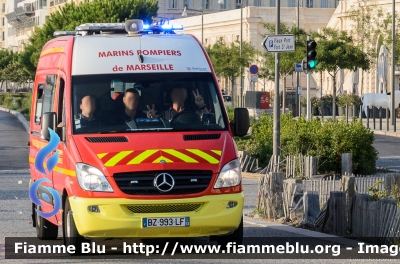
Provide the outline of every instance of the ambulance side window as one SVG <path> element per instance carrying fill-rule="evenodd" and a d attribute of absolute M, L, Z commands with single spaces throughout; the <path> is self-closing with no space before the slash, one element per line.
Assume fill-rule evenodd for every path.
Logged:
<path fill-rule="evenodd" d="M 54 75 L 49 75 L 47 76 L 46 77 L 46 83 L 44 91 L 44 96 L 42 109 L 42 113 L 51 112 L 53 112 L 54 99 L 55 87 L 56 76 Z"/>
<path fill-rule="evenodd" d="M 35 124 L 40 124 L 40 121 L 42 113 L 43 97 L 44 84 L 42 83 L 41 83 L 38 85 L 37 96 L 35 111 Z"/>
<path fill-rule="evenodd" d="M 57 115 L 58 123 L 56 124 L 62 124 L 62 126 L 65 126 L 65 120 L 64 116 L 65 112 L 64 110 L 65 106 L 64 98 L 64 93 L 65 81 L 61 78 L 60 77 L 59 84 L 59 90 L 58 111 Z"/>

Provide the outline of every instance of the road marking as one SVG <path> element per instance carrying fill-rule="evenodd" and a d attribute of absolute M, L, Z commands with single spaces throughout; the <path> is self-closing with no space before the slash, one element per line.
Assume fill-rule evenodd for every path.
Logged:
<path fill-rule="evenodd" d="M 263 227 L 267 227 L 267 225 L 264 225 L 260 224 L 247 221 L 244 220 L 243 222 L 249 224 L 255 225 Z"/>

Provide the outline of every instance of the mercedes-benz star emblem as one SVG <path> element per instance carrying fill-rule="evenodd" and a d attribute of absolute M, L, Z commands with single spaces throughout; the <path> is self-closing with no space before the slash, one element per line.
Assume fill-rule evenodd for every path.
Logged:
<path fill-rule="evenodd" d="M 164 192 L 168 192 L 172 190 L 175 184 L 175 182 L 173 176 L 167 173 L 161 173 L 154 178 L 154 187 L 156 187 L 159 191 Z"/>

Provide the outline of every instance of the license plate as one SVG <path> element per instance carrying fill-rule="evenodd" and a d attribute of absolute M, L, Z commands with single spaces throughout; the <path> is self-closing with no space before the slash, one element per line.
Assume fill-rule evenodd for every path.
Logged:
<path fill-rule="evenodd" d="M 143 218 L 142 221 L 142 225 L 144 228 L 147 227 L 189 227 L 190 225 L 190 217 L 172 217 L 170 218 L 166 217 L 168 218 Z"/>

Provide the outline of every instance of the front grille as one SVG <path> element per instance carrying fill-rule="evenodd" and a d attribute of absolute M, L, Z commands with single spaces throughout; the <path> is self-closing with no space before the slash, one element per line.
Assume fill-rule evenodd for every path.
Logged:
<path fill-rule="evenodd" d="M 202 140 L 213 140 L 220 139 L 221 135 L 222 134 L 199 134 L 197 135 L 185 135 L 183 136 L 185 141 Z"/>
<path fill-rule="evenodd" d="M 136 172 L 118 173 L 114 174 L 114 179 L 122 192 L 132 195 L 165 195 L 188 194 L 199 193 L 205 190 L 209 186 L 212 176 L 212 171 L 202 171 L 199 170 L 195 171 L 154 171 Z M 153 184 L 155 177 L 162 173 L 167 173 L 173 176 L 175 184 L 172 190 L 168 192 L 160 192 Z"/>
<path fill-rule="evenodd" d="M 88 142 L 95 143 L 106 143 L 123 142 L 128 142 L 128 139 L 126 137 L 122 136 L 120 137 L 85 137 Z"/>
<path fill-rule="evenodd" d="M 186 204 L 176 204 L 154 205 L 127 205 L 125 206 L 130 212 L 138 214 L 155 213 L 162 213 L 183 212 L 192 212 L 198 210 L 202 205 L 202 203 L 190 203 Z"/>

